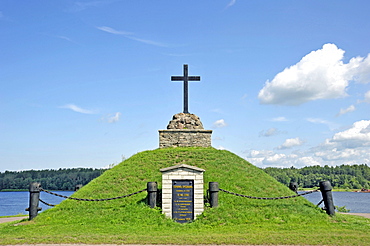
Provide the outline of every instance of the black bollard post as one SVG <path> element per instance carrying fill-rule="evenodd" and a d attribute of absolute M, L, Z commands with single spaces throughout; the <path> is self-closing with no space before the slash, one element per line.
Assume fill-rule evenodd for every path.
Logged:
<path fill-rule="evenodd" d="M 151 209 L 152 208 L 156 207 L 157 199 L 157 191 L 158 191 L 157 187 L 157 183 L 155 182 L 149 182 L 147 183 L 148 201 L 147 200 L 148 204 L 149 205 Z"/>
<path fill-rule="evenodd" d="M 40 183 L 34 182 L 35 183 L 31 183 L 29 187 L 30 197 L 29 204 L 29 208 L 26 209 L 26 211 L 29 211 L 29 220 L 31 220 L 35 218 L 37 215 L 39 210 L 40 212 L 42 208 L 38 207 L 39 203 L 40 191 Z"/>
<path fill-rule="evenodd" d="M 331 216 L 335 215 L 335 209 L 333 201 L 332 192 L 332 187 L 329 181 L 321 181 L 319 185 L 320 186 L 320 190 L 322 194 L 323 199 L 326 211 L 327 214 Z"/>
<path fill-rule="evenodd" d="M 209 191 L 210 199 L 209 197 L 210 203 L 211 208 L 218 207 L 218 198 L 219 186 L 218 182 L 209 182 Z"/>
<path fill-rule="evenodd" d="M 289 187 L 289 188 L 297 194 L 298 194 L 298 190 L 297 192 L 298 188 L 298 183 L 296 182 L 290 182 Z"/>

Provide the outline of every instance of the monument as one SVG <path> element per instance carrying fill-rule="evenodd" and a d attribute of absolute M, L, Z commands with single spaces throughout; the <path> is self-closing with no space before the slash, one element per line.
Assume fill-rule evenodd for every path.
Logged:
<path fill-rule="evenodd" d="M 171 81 L 184 81 L 183 98 L 183 112 L 174 115 L 172 119 L 169 123 L 166 130 L 159 130 L 159 148 L 174 147 L 189 147 L 193 146 L 202 147 L 211 147 L 211 138 L 212 130 L 205 130 L 201 121 L 199 117 L 194 114 L 189 113 L 188 106 L 189 102 L 188 97 L 188 81 L 200 81 L 200 76 L 188 76 L 188 65 L 184 63 L 183 72 L 183 76 L 171 76 Z"/>
<path fill-rule="evenodd" d="M 168 217 L 180 223 L 184 223 L 192 221 L 204 211 L 204 200 L 203 187 L 204 183 L 203 178 L 203 174 L 205 170 L 197 167 L 184 164 L 179 164 L 171 167 L 160 169 L 162 173 L 162 212 Z"/>

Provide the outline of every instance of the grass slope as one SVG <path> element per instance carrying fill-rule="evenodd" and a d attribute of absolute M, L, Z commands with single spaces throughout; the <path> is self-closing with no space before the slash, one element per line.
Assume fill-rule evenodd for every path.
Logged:
<path fill-rule="evenodd" d="M 369 220 L 363 218 L 345 215 L 338 215 L 332 218 L 302 197 L 282 200 L 252 200 L 219 192 L 219 208 L 206 207 L 204 212 L 194 223 L 182 224 L 176 223 L 162 215 L 160 209 L 150 209 L 145 203 L 146 192 L 127 198 L 109 201 L 97 202 L 66 200 L 54 208 L 41 213 L 35 220 L 15 226 L 11 222 L 0 226 L 0 244 L 33 243 L 88 243 L 189 244 L 258 244 L 369 245 Z M 183 163 L 205 169 L 205 191 L 209 181 L 219 182 L 221 188 L 243 194 L 264 197 L 286 196 L 294 193 L 258 168 L 239 157 L 227 151 L 210 148 L 173 148 L 145 151 L 137 154 L 104 173 L 74 194 L 74 197 L 95 199 L 120 196 L 146 188 L 146 182 L 157 181 L 161 189 L 161 174 L 159 169 Z"/>

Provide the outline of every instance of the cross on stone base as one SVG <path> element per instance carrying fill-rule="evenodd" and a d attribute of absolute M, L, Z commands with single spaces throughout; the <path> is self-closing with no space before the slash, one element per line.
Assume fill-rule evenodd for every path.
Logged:
<path fill-rule="evenodd" d="M 188 66 L 189 65 L 185 64 L 183 66 L 183 76 L 171 76 L 171 81 L 183 81 L 184 83 L 184 108 L 183 113 L 189 113 L 188 110 L 188 81 L 200 81 L 200 76 L 188 76 Z"/>

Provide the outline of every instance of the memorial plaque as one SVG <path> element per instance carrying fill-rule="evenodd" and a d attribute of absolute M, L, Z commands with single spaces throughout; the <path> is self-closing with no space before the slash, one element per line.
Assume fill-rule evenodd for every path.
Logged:
<path fill-rule="evenodd" d="M 176 222 L 183 223 L 189 222 L 194 220 L 194 180 L 172 180 L 172 217 Z"/>

